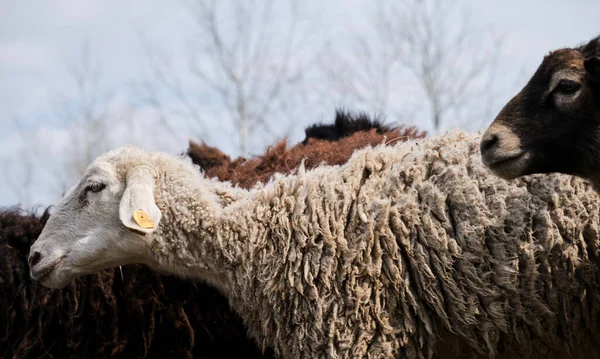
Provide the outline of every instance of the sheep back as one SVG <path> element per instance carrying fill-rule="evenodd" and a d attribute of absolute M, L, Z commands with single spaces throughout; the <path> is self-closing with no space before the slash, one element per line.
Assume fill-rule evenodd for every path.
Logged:
<path fill-rule="evenodd" d="M 536 175 L 509 182 L 493 176 L 481 165 L 478 134 L 453 133 L 423 140 L 412 140 L 393 146 L 377 146 L 356 151 L 347 164 L 337 167 L 322 166 L 289 176 L 277 176 L 262 190 L 271 194 L 260 199 L 269 207 L 264 212 L 277 213 L 271 220 L 269 240 L 256 243 L 262 249 L 254 255 L 257 278 L 264 283 L 247 302 L 264 306 L 258 314 L 247 313 L 252 333 L 288 357 L 378 357 L 413 358 L 482 356 L 511 358 L 522 357 L 573 358 L 598 355 L 600 349 L 598 273 L 599 201 L 589 185 L 578 179 L 562 175 Z M 448 335 L 463 345 L 459 354 L 439 352 L 439 337 Z"/>

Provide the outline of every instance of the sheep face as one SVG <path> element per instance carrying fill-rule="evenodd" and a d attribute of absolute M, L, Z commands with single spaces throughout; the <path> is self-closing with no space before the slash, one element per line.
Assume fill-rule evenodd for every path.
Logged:
<path fill-rule="evenodd" d="M 547 55 L 533 76 L 521 91 L 507 103 L 483 135 L 480 145 L 483 162 L 497 176 L 507 179 L 511 179 L 530 174 L 558 172 L 590 178 L 600 176 L 600 83 L 600 36 L 582 47 L 561 49 Z"/>
<path fill-rule="evenodd" d="M 32 245 L 29 256 L 29 263 L 32 278 L 51 288 L 62 288 L 79 275 L 95 273 L 104 269 L 131 263 L 144 263 L 144 251 L 148 246 L 147 234 L 152 232 L 159 224 L 161 213 L 154 201 L 153 195 L 154 181 L 151 167 L 142 164 L 127 168 L 116 161 L 121 150 L 112 152 L 98 159 L 88 167 L 80 182 L 71 188 L 56 207 L 55 212 L 51 215 L 37 240 Z"/>

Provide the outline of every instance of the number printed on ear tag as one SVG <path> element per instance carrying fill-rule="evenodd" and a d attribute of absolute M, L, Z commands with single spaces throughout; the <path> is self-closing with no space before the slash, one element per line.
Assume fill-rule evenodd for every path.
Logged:
<path fill-rule="evenodd" d="M 137 209 L 134 213 L 133 215 L 134 219 L 139 226 L 143 228 L 155 228 L 155 224 L 154 223 L 150 217 L 145 211 L 141 209 Z"/>

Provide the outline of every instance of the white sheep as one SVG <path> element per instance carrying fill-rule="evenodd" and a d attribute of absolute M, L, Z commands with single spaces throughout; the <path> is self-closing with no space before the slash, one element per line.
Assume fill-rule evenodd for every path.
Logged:
<path fill-rule="evenodd" d="M 66 194 L 30 251 L 31 276 L 50 288 L 61 288 L 80 275 L 130 263 L 143 263 L 155 269 L 207 281 L 222 291 L 244 320 L 252 337 L 284 358 L 388 358 L 465 357 L 476 354 L 488 357 L 564 357 L 597 356 L 600 349 L 599 313 L 599 202 L 585 183 L 559 175 L 539 181 L 535 176 L 508 182 L 491 175 L 480 162 L 478 135 L 454 134 L 358 150 L 344 166 L 323 166 L 275 178 L 248 191 L 205 178 L 189 160 L 162 153 L 150 153 L 134 147 L 119 148 L 102 156 L 89 166 L 81 181 Z"/>

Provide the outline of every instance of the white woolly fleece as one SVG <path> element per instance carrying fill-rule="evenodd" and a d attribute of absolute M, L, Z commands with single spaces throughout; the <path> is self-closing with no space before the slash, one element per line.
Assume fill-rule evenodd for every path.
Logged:
<path fill-rule="evenodd" d="M 207 281 L 220 288 L 243 318 L 251 336 L 264 346 L 271 346 L 284 358 L 385 358 L 480 357 L 533 358 L 597 357 L 600 350 L 599 305 L 599 200 L 589 185 L 578 179 L 562 175 L 531 176 L 509 182 L 494 176 L 480 163 L 479 135 L 454 132 L 446 135 L 356 151 L 344 166 L 324 166 L 275 178 L 248 191 L 202 177 L 191 162 L 169 156 L 131 151 L 125 156 L 116 152 L 104 158 L 124 171 L 141 157 L 156 173 L 155 200 L 163 215 L 158 230 L 150 235 L 154 268 Z"/>

